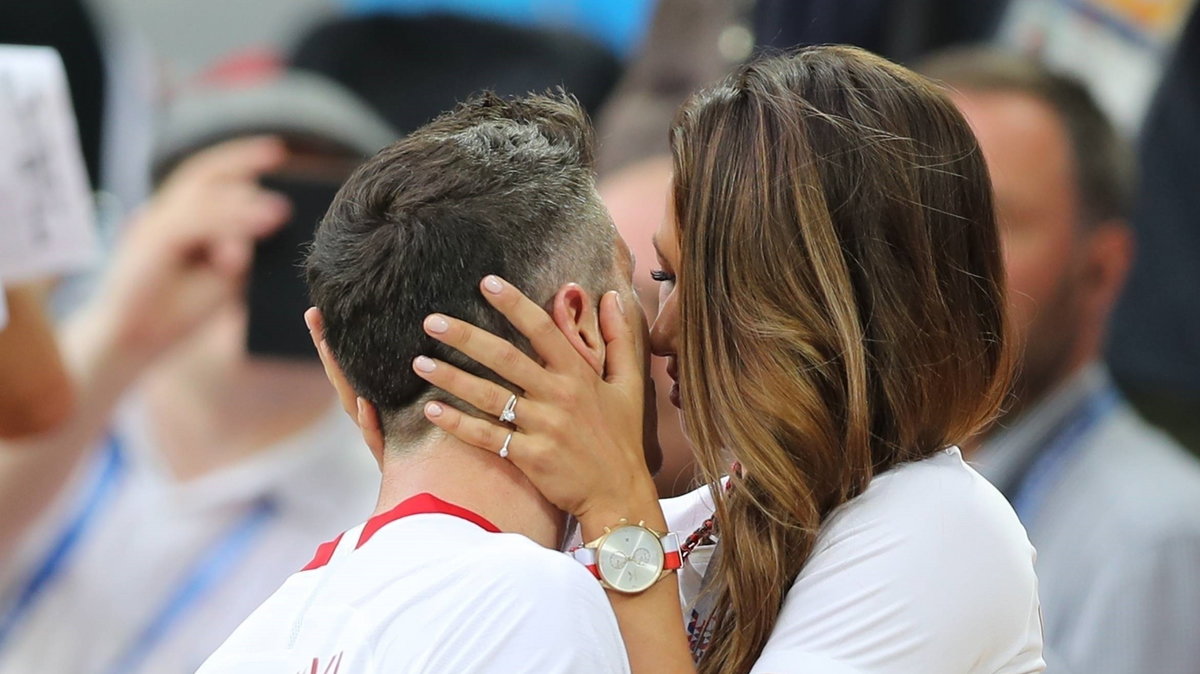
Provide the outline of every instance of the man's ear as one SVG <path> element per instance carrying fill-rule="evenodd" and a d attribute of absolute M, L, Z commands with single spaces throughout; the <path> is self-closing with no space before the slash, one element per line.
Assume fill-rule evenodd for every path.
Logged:
<path fill-rule="evenodd" d="M 383 465 L 383 456 L 385 447 L 381 419 L 377 409 L 373 403 L 362 397 L 356 397 L 357 411 L 356 422 L 359 427 L 364 442 L 370 450 L 382 469 Z"/>
<path fill-rule="evenodd" d="M 311 306 L 304 314 L 305 321 L 327 377 L 334 388 L 342 408 L 359 427 L 365 442 L 378 461 L 382 461 L 382 455 L 384 446 L 381 420 L 376 407 L 370 401 L 357 395 L 332 353 L 323 333 L 323 318 L 319 309 Z"/>
<path fill-rule="evenodd" d="M 603 375 L 605 359 L 605 344 L 600 329 L 596 300 L 578 284 L 570 283 L 560 288 L 554 296 L 551 315 L 556 325 L 575 349 L 599 375 Z"/>
<path fill-rule="evenodd" d="M 304 319 L 328 380 L 333 386 L 344 411 L 357 422 L 358 413 L 357 394 L 342 371 L 324 337 L 323 330 L 323 317 L 319 309 L 311 306 L 304 314 Z"/>
<path fill-rule="evenodd" d="M 1133 262 L 1135 245 L 1132 229 L 1124 221 L 1112 220 L 1095 225 L 1087 247 L 1087 268 L 1086 285 L 1090 309 L 1097 314 L 1100 321 L 1106 321 L 1120 295 Z"/>

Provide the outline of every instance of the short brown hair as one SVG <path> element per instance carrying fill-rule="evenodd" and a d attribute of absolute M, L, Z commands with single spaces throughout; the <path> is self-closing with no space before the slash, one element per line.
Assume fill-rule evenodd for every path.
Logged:
<path fill-rule="evenodd" d="M 1075 78 L 1053 71 L 1035 59 L 1010 51 L 992 47 L 957 47 L 933 54 L 917 65 L 917 71 L 951 88 L 968 92 L 1021 94 L 1044 103 L 1057 115 L 1068 135 L 1080 201 L 1083 225 L 1090 226 L 1109 220 L 1126 218 L 1131 208 L 1136 179 L 1130 147 L 1117 132 L 1084 84 Z"/>
<path fill-rule="evenodd" d="M 354 389 L 382 410 L 385 434 L 392 446 L 417 439 L 433 427 L 422 417 L 420 405 L 432 396 L 431 386 L 411 372 L 410 361 L 421 353 L 437 357 L 475 374 L 496 379 L 494 374 L 423 333 L 423 317 L 436 311 L 455 316 L 528 349 L 520 334 L 482 299 L 477 285 L 486 274 L 501 275 L 537 302 L 547 303 L 562 284 L 575 281 L 597 296 L 612 287 L 614 227 L 594 188 L 592 130 L 578 102 L 563 93 L 508 99 L 487 93 L 463 104 L 387 148 L 358 168 L 342 187 L 319 226 L 305 266 L 312 301 L 323 312 L 326 340 Z"/>

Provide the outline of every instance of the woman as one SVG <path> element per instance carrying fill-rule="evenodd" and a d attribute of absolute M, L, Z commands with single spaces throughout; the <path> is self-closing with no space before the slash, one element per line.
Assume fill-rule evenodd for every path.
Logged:
<path fill-rule="evenodd" d="M 965 120 L 932 84 L 898 66 L 854 48 L 819 47 L 745 65 L 720 84 L 695 95 L 679 112 L 671 135 L 674 161 L 673 212 L 656 235 L 663 300 L 649 342 L 679 381 L 672 397 L 681 410 L 708 488 L 659 504 L 641 457 L 642 380 L 636 310 L 611 292 L 601 301 L 601 320 L 608 349 L 607 378 L 596 377 L 558 334 L 545 312 L 495 276 L 481 283 L 484 296 L 530 338 L 541 363 L 463 322 L 431 335 L 490 367 L 523 392 L 504 407 L 508 392 L 442 363 L 424 378 L 516 426 L 470 417 L 447 405 L 430 405 L 426 417 L 460 439 L 513 460 L 551 501 L 579 518 L 584 542 L 598 539 L 601 562 L 635 565 L 600 537 L 627 521 L 690 535 L 682 570 L 636 593 L 610 592 L 635 672 L 773 673 L 910 672 L 925 674 L 1042 671 L 1041 639 L 1032 548 L 1006 501 L 963 462 L 956 447 L 992 419 L 1007 387 L 1010 359 L 1004 332 L 1001 262 L 987 171 Z M 673 630 L 681 618 L 677 590 L 685 602 L 687 633 Z"/>

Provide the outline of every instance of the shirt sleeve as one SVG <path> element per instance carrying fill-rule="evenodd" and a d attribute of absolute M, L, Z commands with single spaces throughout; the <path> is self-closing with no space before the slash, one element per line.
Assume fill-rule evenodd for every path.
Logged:
<path fill-rule="evenodd" d="M 923 494 L 918 482 L 918 488 L 838 514 L 825 526 L 813 554 L 787 595 L 775 627 L 752 674 L 909 674 L 1027 673 L 1043 671 L 1040 616 L 1032 548 L 1007 504 L 994 501 L 980 507 L 941 484 L 927 485 Z"/>

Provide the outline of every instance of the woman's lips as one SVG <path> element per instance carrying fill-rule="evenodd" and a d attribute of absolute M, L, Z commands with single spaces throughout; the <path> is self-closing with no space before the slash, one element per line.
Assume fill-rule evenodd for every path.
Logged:
<path fill-rule="evenodd" d="M 666 372 L 672 381 L 672 386 L 669 393 L 669 398 L 672 404 L 677 408 L 681 408 L 678 379 L 678 372 L 675 360 L 672 357 L 668 362 Z"/>

